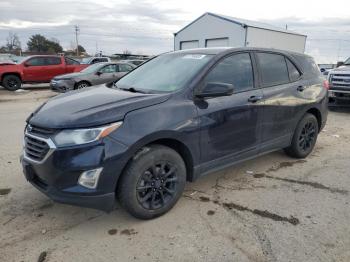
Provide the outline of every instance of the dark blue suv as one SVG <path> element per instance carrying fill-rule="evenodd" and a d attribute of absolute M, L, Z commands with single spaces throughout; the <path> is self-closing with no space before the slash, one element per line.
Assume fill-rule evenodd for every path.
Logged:
<path fill-rule="evenodd" d="M 304 158 L 312 151 L 319 133 L 327 120 L 327 85 L 313 59 L 303 54 L 268 49 L 226 48 L 212 49 L 196 49 L 169 53 L 158 56 L 132 71 L 110 88 L 104 86 L 91 88 L 57 96 L 39 107 L 26 121 L 24 153 L 21 159 L 26 179 L 38 189 L 55 201 L 112 211 L 117 197 L 125 209 L 135 217 L 149 219 L 162 215 L 173 207 L 182 194 L 186 181 L 193 181 L 204 175 L 247 159 L 283 148 L 288 155 L 298 158 Z"/>

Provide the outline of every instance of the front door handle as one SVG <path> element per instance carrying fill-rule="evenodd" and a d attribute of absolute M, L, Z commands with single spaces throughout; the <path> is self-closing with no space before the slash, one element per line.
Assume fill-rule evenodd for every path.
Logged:
<path fill-rule="evenodd" d="M 255 103 L 264 98 L 261 96 L 251 96 L 248 100 L 248 102 Z"/>
<path fill-rule="evenodd" d="M 298 86 L 297 89 L 297 91 L 302 92 L 307 88 L 304 86 Z"/>

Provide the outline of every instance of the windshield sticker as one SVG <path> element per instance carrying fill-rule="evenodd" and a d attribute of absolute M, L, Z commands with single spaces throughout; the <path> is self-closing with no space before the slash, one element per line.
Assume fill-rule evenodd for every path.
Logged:
<path fill-rule="evenodd" d="M 193 54 L 190 54 L 183 56 L 183 59 L 202 59 L 207 55 Z"/>

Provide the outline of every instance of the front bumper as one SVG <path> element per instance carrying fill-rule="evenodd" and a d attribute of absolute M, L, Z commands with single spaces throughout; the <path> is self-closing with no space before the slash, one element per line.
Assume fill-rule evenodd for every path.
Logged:
<path fill-rule="evenodd" d="M 330 88 L 328 92 L 329 101 L 329 105 L 332 106 L 345 106 L 349 107 L 350 105 L 350 89 L 347 88 L 337 89 Z"/>
<path fill-rule="evenodd" d="M 125 156 L 126 146 L 107 137 L 101 141 L 81 146 L 62 148 L 57 148 L 42 162 L 34 161 L 24 154 L 20 157 L 25 177 L 33 186 L 53 200 L 62 203 L 92 208 L 102 210 L 108 212 L 114 210 L 116 184 L 123 167 L 126 162 Z M 85 171 L 100 167 L 104 168 L 99 178 L 98 184 L 95 189 L 86 188 L 78 184 L 78 180 L 81 174 Z"/>
<path fill-rule="evenodd" d="M 58 92 L 64 93 L 69 91 L 74 90 L 75 81 L 71 80 L 53 80 L 55 79 L 51 80 L 50 85 L 51 90 Z"/>

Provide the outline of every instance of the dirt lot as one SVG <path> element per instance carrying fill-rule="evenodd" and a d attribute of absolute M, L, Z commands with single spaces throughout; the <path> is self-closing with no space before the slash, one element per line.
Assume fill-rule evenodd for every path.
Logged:
<path fill-rule="evenodd" d="M 54 203 L 34 188 L 24 179 L 19 161 L 21 151 L 24 122 L 29 113 L 54 94 L 47 90 L 32 89 L 28 91 L 11 93 L 0 89 L 0 261 L 241 261 L 341 261 L 345 262 L 350 261 L 350 145 L 350 110 L 339 110 L 330 112 L 327 125 L 321 134 L 313 154 L 304 160 L 291 159 L 279 151 L 241 164 L 221 172 L 213 174 L 187 185 L 185 194 L 171 212 L 160 218 L 150 221 L 141 221 L 135 219 L 119 208 L 109 214 L 93 210 Z"/>

